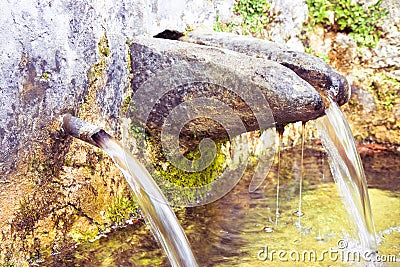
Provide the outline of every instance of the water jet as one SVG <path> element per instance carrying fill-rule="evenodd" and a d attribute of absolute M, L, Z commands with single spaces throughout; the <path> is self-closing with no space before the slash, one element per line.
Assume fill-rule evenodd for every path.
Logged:
<path fill-rule="evenodd" d="M 193 255 L 186 237 L 173 211 L 159 188 L 148 172 L 129 152 L 125 151 L 122 145 L 107 133 L 103 130 L 97 127 L 69 114 L 62 116 L 62 126 L 65 131 L 72 136 L 82 140 L 100 148 L 106 152 L 120 169 L 137 198 L 138 203 L 153 234 L 163 247 L 173 266 L 198 266 Z"/>

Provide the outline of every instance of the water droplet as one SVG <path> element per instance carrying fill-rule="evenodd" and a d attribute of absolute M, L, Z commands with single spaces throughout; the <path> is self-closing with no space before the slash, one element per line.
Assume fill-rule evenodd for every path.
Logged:
<path fill-rule="evenodd" d="M 296 210 L 297 211 L 292 212 L 292 214 L 296 216 L 301 217 L 305 214 L 304 213 L 300 211 L 300 212 Z"/>
<path fill-rule="evenodd" d="M 274 229 L 270 227 L 264 227 L 264 231 L 267 233 L 271 233 L 274 232 Z"/>
<path fill-rule="evenodd" d="M 324 238 L 322 236 L 318 236 L 314 238 L 316 239 L 314 240 L 319 241 L 324 241 Z"/>

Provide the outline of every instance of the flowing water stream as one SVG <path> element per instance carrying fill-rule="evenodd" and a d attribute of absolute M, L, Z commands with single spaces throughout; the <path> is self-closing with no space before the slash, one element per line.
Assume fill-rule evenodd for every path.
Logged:
<path fill-rule="evenodd" d="M 343 114 L 336 103 L 328 98 L 329 102 L 329 108 L 325 110 L 326 115 L 317 121 L 317 126 L 323 143 L 329 156 L 329 161 L 332 174 L 334 179 L 343 198 L 346 208 L 357 228 L 361 249 L 369 249 L 373 251 L 377 251 L 374 222 L 372 215 L 370 201 L 368 193 L 366 179 L 362 163 L 358 152 L 349 126 Z"/>
<path fill-rule="evenodd" d="M 185 234 L 178 221 L 173 210 L 169 205 L 163 194 L 153 179 L 144 166 L 139 163 L 136 159 L 132 157 L 130 153 L 125 151 L 121 145 L 113 138 L 103 131 L 99 131 L 91 137 L 112 159 L 119 168 L 123 174 L 136 196 L 137 201 L 146 220 L 153 234 L 161 244 L 167 254 L 172 266 L 197 266 L 197 264 Z"/>
<path fill-rule="evenodd" d="M 278 129 L 278 136 L 279 140 L 278 144 L 277 153 L 278 169 L 277 176 L 276 195 L 276 200 L 275 219 L 275 224 L 277 227 L 278 223 L 280 214 L 279 209 L 279 201 L 280 183 L 281 163 L 281 151 L 282 147 L 283 131 L 283 127 L 282 129 Z"/>
<path fill-rule="evenodd" d="M 301 164 L 300 162 L 301 168 L 300 172 L 299 191 L 299 202 L 298 209 L 296 213 L 298 217 L 298 221 L 297 225 L 300 229 L 301 227 L 301 217 L 303 216 L 302 209 L 302 193 L 303 189 L 304 169 L 304 147 L 306 136 L 306 123 L 304 122 L 302 123 L 301 142 Z"/>

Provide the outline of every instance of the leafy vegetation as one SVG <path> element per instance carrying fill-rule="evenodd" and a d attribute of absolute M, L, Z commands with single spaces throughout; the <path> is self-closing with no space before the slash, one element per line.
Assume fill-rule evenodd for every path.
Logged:
<path fill-rule="evenodd" d="M 259 37 L 264 35 L 264 31 L 268 24 L 269 24 L 274 20 L 274 16 L 271 11 L 270 7 L 270 3 L 267 2 L 267 0 L 236 0 L 236 4 L 234 6 L 234 14 L 236 18 L 231 21 L 233 22 L 226 23 L 222 22 L 218 16 L 213 30 L 218 31 L 223 31 L 232 32 L 239 31 L 244 34 L 257 36 Z"/>
<path fill-rule="evenodd" d="M 324 27 L 337 32 L 343 32 L 353 37 L 357 45 L 367 47 L 375 47 L 382 33 L 379 26 L 381 19 L 387 15 L 387 10 L 381 6 L 381 1 L 378 1 L 375 5 L 369 6 L 367 10 L 361 4 L 354 3 L 350 0 L 307 0 L 307 3 L 309 11 L 309 25 L 314 26 L 318 24 L 323 25 Z"/>

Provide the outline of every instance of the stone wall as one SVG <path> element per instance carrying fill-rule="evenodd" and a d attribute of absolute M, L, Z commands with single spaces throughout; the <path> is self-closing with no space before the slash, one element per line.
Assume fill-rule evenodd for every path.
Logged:
<path fill-rule="evenodd" d="M 400 35 L 399 20 L 400 6 L 398 1 L 388 0 L 383 0 L 382 5 L 389 13 L 379 23 L 382 32 L 376 47 L 361 47 L 357 45 L 352 37 L 344 33 L 335 33 L 319 27 L 307 33 L 311 46 L 317 54 L 323 55 L 330 61 L 330 65 L 346 75 L 352 86 L 352 96 L 348 105 L 344 106 L 344 110 L 355 137 L 359 142 L 366 143 L 379 144 L 399 150 L 400 142 L 399 132 L 400 128 L 400 101 L 399 97 L 400 91 Z M 356 1 L 366 7 L 378 1 Z"/>
<path fill-rule="evenodd" d="M 112 1 L 87 1 L 80 3 L 73 1 L 54 2 L 50 1 L 8 1 L 1 3 L 2 17 L 0 21 L 1 40 L 0 53 L 2 78 L 0 82 L 0 140 L 2 149 L 0 151 L 0 179 L 4 180 L 7 174 L 16 169 L 18 159 L 23 158 L 26 151 L 31 151 L 30 147 L 43 136 L 42 131 L 65 111 L 76 113 L 83 102 L 90 83 L 90 73 L 98 71 L 92 67 L 98 62 L 100 57 L 105 56 L 107 65 L 103 82 L 94 96 L 100 110 L 100 117 L 109 117 L 107 128 L 116 129 L 116 113 L 126 90 L 128 72 L 127 67 L 127 41 L 133 36 L 141 34 L 153 35 L 168 28 L 183 31 L 187 25 L 204 24 L 211 28 L 217 12 L 222 14 L 229 13 L 230 6 L 218 1 L 191 1 L 183 0 L 170 4 L 164 1 L 120 1 L 116 4 Z M 101 51 L 98 46 L 102 37 L 107 37 L 108 51 Z M 100 124 L 105 124 L 105 120 L 99 120 Z"/>

